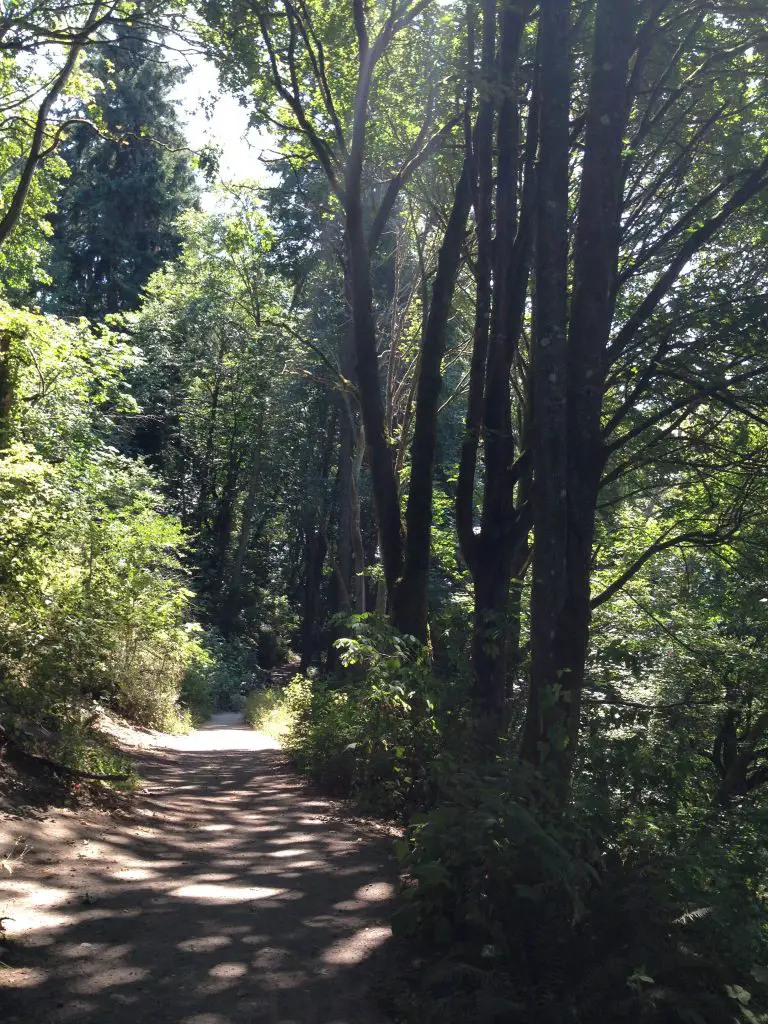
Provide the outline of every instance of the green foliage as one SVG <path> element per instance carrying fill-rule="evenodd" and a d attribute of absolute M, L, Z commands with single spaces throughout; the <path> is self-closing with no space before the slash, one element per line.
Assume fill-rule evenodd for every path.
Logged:
<path fill-rule="evenodd" d="M 458 718 L 461 696 L 460 687 L 453 691 L 435 678 L 427 655 L 412 639 L 400 636 L 375 614 L 352 617 L 344 624 L 351 634 L 336 642 L 342 667 L 337 674 L 326 677 L 296 677 L 285 691 L 285 705 L 294 724 L 285 744 L 303 771 L 338 795 L 353 796 L 360 805 L 401 818 L 430 799 L 429 767 Z"/>
<path fill-rule="evenodd" d="M 107 700 L 143 724 L 172 729 L 183 725 L 176 699 L 187 667 L 203 656 L 195 629 L 186 622 L 190 597 L 181 560 L 185 542 L 178 522 L 166 514 L 154 478 L 142 464 L 124 457 L 102 439 L 111 422 L 104 409 L 134 409 L 123 375 L 135 354 L 110 336 L 90 333 L 84 322 L 74 325 L 5 308 L 2 312 L 13 341 L 5 362 L 13 383 L 8 429 L 11 439 L 0 461 L 0 677 L 5 696 L 13 705 L 26 690 L 44 708 L 95 698 Z"/>
<path fill-rule="evenodd" d="M 484 172 L 482 131 L 478 130 L 478 188 L 488 176 L 496 253 L 507 252 L 501 210 L 522 228 L 537 221 L 526 166 L 539 144 L 510 151 L 503 123 L 538 124 L 535 40 L 543 6 L 527 4 L 513 88 L 498 96 L 483 74 L 468 72 L 483 46 L 479 11 L 451 2 L 364 5 L 371 49 L 361 61 L 354 5 L 206 0 L 197 5 L 208 55 L 259 125 L 267 117 L 277 135 L 276 186 L 238 185 L 217 193 L 217 212 L 200 212 L 169 91 L 179 78 L 143 27 L 110 25 L 58 98 L 19 223 L 0 249 L 0 683 L 3 721 L 44 723 L 55 759 L 99 772 L 120 766 L 93 732 L 94 701 L 166 730 L 184 729 L 219 710 L 244 710 L 247 722 L 280 740 L 310 778 L 367 808 L 409 824 L 399 849 L 406 878 L 396 929 L 428 963 L 415 1014 L 419 1020 L 721 1023 L 765 1019 L 768 735 L 766 332 L 764 190 L 741 208 L 738 194 L 766 181 L 766 40 L 760 3 L 626 5 L 641 12 L 627 105 L 619 244 L 600 364 L 604 464 L 590 579 L 594 610 L 570 805 L 555 811 L 542 780 L 517 763 L 531 613 L 529 570 L 512 588 L 510 626 L 497 608 L 474 619 L 469 567 L 457 548 L 455 498 L 468 392 L 473 394 L 472 339 L 484 333 L 478 189 L 446 332 L 432 507 L 429 650 L 422 649 L 371 614 L 344 619 L 349 609 L 378 607 L 382 569 L 356 367 L 343 213 L 358 174 L 365 222 L 389 194 L 386 228 L 368 245 L 385 435 L 404 502 L 411 477 L 408 452 L 421 393 L 420 354 L 445 225 L 461 160 L 464 100 L 470 125 L 487 100 L 498 172 Z M 0 208 L 7 210 L 30 145 L 39 89 L 62 56 L 41 8 L 9 7 L 0 69 Z M 522 524 L 536 487 L 527 458 L 540 433 L 531 396 L 534 276 L 518 337 L 509 337 L 514 494 Z M 515 646 L 498 748 L 474 750 L 469 651 L 474 634 L 493 653 Z M 589 151 L 588 73 L 596 11 L 609 3 L 573 5 L 570 140 L 573 154 Z M 329 669 L 298 676 L 283 690 L 264 685 L 264 673 L 300 646 L 309 666 L 339 633 Z M 493 459 L 479 462 L 473 508 L 482 529 L 477 554 L 493 560 L 492 527 Z M 502 75 L 518 6 L 495 4 Z M 502 260 L 492 274 L 491 340 L 505 304 Z M 584 161 L 573 155 L 568 191 L 577 228 Z M 67 315 L 67 321 L 8 304 L 21 296 Z M 355 104 L 367 99 L 366 138 L 351 133 Z M 87 321 L 119 309 L 122 336 Z M 75 12 L 64 6 L 55 16 L 57 36 Z M 570 263 L 574 295 L 589 279 Z M 699 247 L 686 250 L 705 224 L 713 229 Z M 517 184 L 503 196 L 505 162 Z"/>
<path fill-rule="evenodd" d="M 248 617 L 254 621 L 253 630 L 259 664 L 263 669 L 268 670 L 279 666 L 287 661 L 295 638 L 299 623 L 299 618 L 284 595 L 274 595 L 261 587 L 253 596 L 252 602 L 248 610 Z"/>
<path fill-rule="evenodd" d="M 51 465 L 25 445 L 15 444 L 0 463 L 0 492 L 2 552 L 0 559 L 2 643 L 0 650 L 5 688 L 31 688 L 46 702 L 81 696 L 107 698 L 143 724 L 166 728 L 177 722 L 176 697 L 187 666 L 201 655 L 197 636 L 184 624 L 190 593 L 185 587 L 178 556 L 183 540 L 177 524 L 161 514 L 149 474 L 139 466 L 107 450 Z"/>
<path fill-rule="evenodd" d="M 183 239 L 181 256 L 151 277 L 141 313 L 125 318 L 125 328 L 148 356 L 135 378 L 147 416 L 135 424 L 128 443 L 162 470 L 166 485 L 187 528 L 194 534 L 201 598 L 207 604 L 210 620 L 224 633 L 240 636 L 260 648 L 265 666 L 276 665 L 286 656 L 297 617 L 284 596 L 287 546 L 292 543 L 286 521 L 289 514 L 285 466 L 299 461 L 303 434 L 303 403 L 289 390 L 295 387 L 287 370 L 295 327 L 284 282 L 267 272 L 265 259 L 272 246 L 272 232 L 252 195 L 246 190 L 226 213 L 206 214 L 189 211 L 180 222 Z"/>
<path fill-rule="evenodd" d="M 131 789 L 137 781 L 129 760 L 96 729 L 98 708 L 63 700 L 41 707 L 39 693 L 27 689 L 22 695 L 0 692 L 0 713 L 3 727 L 25 753 L 42 757 L 64 767 L 95 774 L 127 776 L 107 782 L 110 786 L 119 789 Z M 6 698 L 13 698 L 9 704 Z"/>
<path fill-rule="evenodd" d="M 183 76 L 182 69 L 168 66 L 160 58 L 160 45 L 135 28 L 123 29 L 86 62 L 98 88 L 78 113 L 99 121 L 101 132 L 84 123 L 76 125 L 60 151 L 70 172 L 59 198 L 53 219 L 52 251 L 49 268 L 54 283 L 46 297 L 46 307 L 60 313 L 99 319 L 106 314 L 137 307 L 141 290 L 152 273 L 178 253 L 180 237 L 175 223 L 180 214 L 197 203 L 192 165 L 178 121 L 178 113 L 168 94 Z"/>
<path fill-rule="evenodd" d="M 766 865 L 762 820 L 742 823 L 703 809 L 684 818 L 640 813 L 631 821 L 615 822 L 610 832 L 597 832 L 594 808 L 582 803 L 555 818 L 544 810 L 538 781 L 505 758 L 484 774 L 446 758 L 439 765 L 441 801 L 429 814 L 415 818 L 398 850 L 408 877 L 394 922 L 396 933 L 433 951 L 435 963 L 421 978 L 417 997 L 420 1019 L 435 1020 L 563 1021 L 624 1020 L 659 1022 L 762 1020 L 766 993 L 761 965 L 765 956 L 764 933 L 768 920 L 759 889 Z"/>
<path fill-rule="evenodd" d="M 248 694 L 245 701 L 244 712 L 245 721 L 254 728 L 264 733 L 271 738 L 279 742 L 283 741 L 290 732 L 294 721 L 289 706 L 290 695 L 287 700 L 286 692 L 272 686 L 255 690 Z M 297 690 L 301 683 L 290 683 L 288 689 L 293 695 L 292 686 Z"/>
<path fill-rule="evenodd" d="M 196 721 L 206 720 L 214 711 L 236 711 L 244 708 L 246 694 L 262 684 L 264 674 L 259 666 L 256 653 L 253 649 L 230 638 L 226 639 L 210 628 L 205 633 L 203 639 L 205 658 L 195 662 L 190 668 L 183 681 L 180 698 L 181 703 L 189 709 Z"/>

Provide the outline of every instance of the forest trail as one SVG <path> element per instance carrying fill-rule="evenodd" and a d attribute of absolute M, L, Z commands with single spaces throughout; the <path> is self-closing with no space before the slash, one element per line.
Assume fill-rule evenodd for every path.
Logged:
<path fill-rule="evenodd" d="M 144 785 L 131 813 L 116 815 L 94 810 L 0 815 L 0 859 L 16 844 L 12 873 L 0 869 L 0 917 L 6 917 L 8 947 L 0 958 L 0 1019 L 5 1024 L 368 1024 L 382 1024 L 383 1016 L 371 994 L 377 953 L 381 955 L 389 935 L 387 919 L 393 888 L 387 841 L 372 828 L 340 819 L 332 803 L 312 796 L 272 740 L 241 725 L 241 715 L 223 714 L 187 737 L 164 737 L 132 752 Z"/>

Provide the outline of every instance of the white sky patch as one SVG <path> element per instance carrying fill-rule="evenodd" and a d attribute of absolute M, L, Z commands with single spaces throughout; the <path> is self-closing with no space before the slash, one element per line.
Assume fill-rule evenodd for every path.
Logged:
<path fill-rule="evenodd" d="M 172 98 L 177 102 L 180 119 L 191 149 L 198 151 L 210 144 L 220 150 L 219 179 L 224 184 L 246 180 L 260 184 L 268 184 L 271 175 L 261 157 L 274 157 L 274 137 L 266 130 L 249 127 L 249 113 L 234 96 L 220 89 L 217 70 L 213 64 L 199 55 L 188 53 L 181 56 L 179 62 L 190 69 L 185 79 L 172 93 Z M 203 196 L 203 205 L 207 207 L 214 202 L 213 197 Z"/>

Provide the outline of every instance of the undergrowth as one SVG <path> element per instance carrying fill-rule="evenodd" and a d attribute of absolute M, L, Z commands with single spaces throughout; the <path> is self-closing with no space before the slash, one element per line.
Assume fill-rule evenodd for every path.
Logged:
<path fill-rule="evenodd" d="M 634 1021 L 646 1024 L 719 1024 L 768 1022 L 768 923 L 764 881 L 768 874 L 768 824 L 757 807 L 720 808 L 710 799 L 682 803 L 666 796 L 647 759 L 623 768 L 634 790 L 648 794 L 644 802 L 627 804 L 626 795 L 599 768 L 623 735 L 601 739 L 600 750 L 586 742 L 571 808 L 555 815 L 546 798 L 545 780 L 519 764 L 514 737 L 503 738 L 494 758 L 483 760 L 465 746 L 471 719 L 463 673 L 440 674 L 427 653 L 371 615 L 349 621 L 346 637 L 337 643 L 342 666 L 332 675 L 298 676 L 281 692 L 269 690 L 249 698 L 249 721 L 258 726 L 279 720 L 283 746 L 290 751 L 298 767 L 330 793 L 353 798 L 360 807 L 408 824 L 397 849 L 405 881 L 393 924 L 403 952 L 418 968 L 404 970 L 411 983 L 398 987 L 390 1007 L 397 1018 L 422 1024 L 474 1021 L 548 1024 Z"/>
<path fill-rule="evenodd" d="M 244 716 L 246 723 L 278 742 L 282 742 L 291 732 L 295 720 L 286 701 L 285 691 L 281 691 L 274 687 L 267 687 L 250 692 L 245 699 Z"/>

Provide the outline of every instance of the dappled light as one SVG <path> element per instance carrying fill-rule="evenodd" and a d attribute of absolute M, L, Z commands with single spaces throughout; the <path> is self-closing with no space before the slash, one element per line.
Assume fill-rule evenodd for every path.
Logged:
<path fill-rule="evenodd" d="M 263 738 L 231 723 L 168 741 L 169 749 L 149 749 L 137 754 L 145 786 L 135 814 L 113 818 L 93 812 L 54 819 L 45 816 L 0 820 L 1 846 L 22 833 L 30 849 L 25 857 L 0 883 L 0 908 L 13 949 L 12 964 L 0 973 L 3 1024 L 90 1022 L 104 1024 L 177 1022 L 181 1024 L 300 1021 L 321 1024 L 378 1020 L 378 1010 L 369 1004 L 374 954 L 381 952 L 391 934 L 386 919 L 393 888 L 387 848 L 375 834 L 337 819 L 332 805 L 311 796 L 286 766 L 285 757 Z"/>
<path fill-rule="evenodd" d="M 768 1024 L 768 0 L 2 0 L 0 25 L 0 1024 L 379 1024 Z"/>

